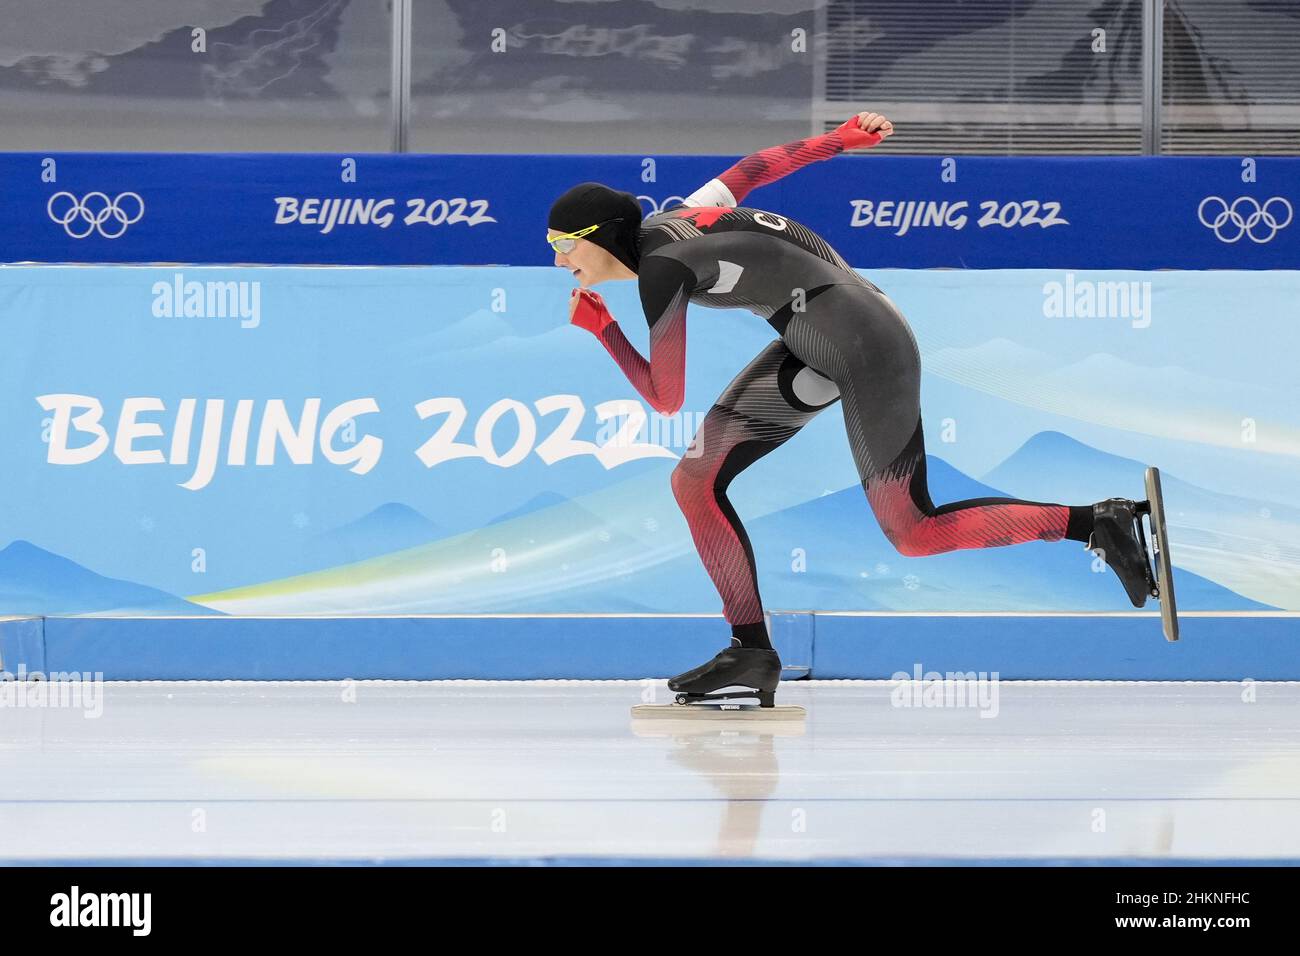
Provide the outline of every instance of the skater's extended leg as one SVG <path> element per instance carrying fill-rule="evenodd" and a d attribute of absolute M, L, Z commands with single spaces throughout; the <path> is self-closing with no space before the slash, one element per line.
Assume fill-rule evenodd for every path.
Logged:
<path fill-rule="evenodd" d="M 960 549 L 995 547 L 1037 540 L 1052 541 L 1064 538 L 1087 542 L 1092 529 L 1093 508 L 993 497 L 959 501 L 935 507 L 928 492 L 920 411 L 920 356 L 912 331 L 887 297 L 872 290 L 855 286 L 834 286 L 809 304 L 806 312 L 792 316 L 782 335 L 794 353 L 834 382 L 840 391 L 850 445 L 864 490 L 883 532 L 900 553 L 910 556 L 935 554 Z"/>
<path fill-rule="evenodd" d="M 926 458 L 920 417 L 914 421 L 913 433 L 904 449 L 864 484 L 869 503 L 887 537 L 903 555 L 911 556 L 931 555 L 961 549 L 990 548 L 1038 540 L 1055 541 L 1065 538 L 1087 543 L 1093 524 L 1092 506 L 1070 506 L 1003 497 L 989 497 L 961 500 L 936 507 L 930 498 L 926 476 Z"/>
<path fill-rule="evenodd" d="M 770 647 L 760 598 L 755 561 L 749 538 L 725 492 L 739 472 L 784 443 L 819 412 L 839 399 L 834 385 L 792 354 L 780 338 L 769 345 L 738 374 L 707 413 L 691 445 L 672 473 L 672 486 L 703 563 L 723 599 L 724 618 L 732 625 L 733 640 L 742 647 Z"/>

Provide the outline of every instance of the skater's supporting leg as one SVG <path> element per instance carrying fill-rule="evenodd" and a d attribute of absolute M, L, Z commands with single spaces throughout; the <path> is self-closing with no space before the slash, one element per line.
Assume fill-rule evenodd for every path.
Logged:
<path fill-rule="evenodd" d="M 872 290 L 855 286 L 834 286 L 809 304 L 806 312 L 792 316 L 782 336 L 796 355 L 832 380 L 840 391 L 848 437 L 863 488 L 883 532 L 900 553 L 913 557 L 961 549 L 995 547 L 1036 540 L 1052 541 L 1067 538 L 1087 542 L 1092 526 L 1092 508 L 1001 498 L 970 499 L 935 507 L 928 493 L 920 412 L 920 356 L 911 330 L 888 298 Z"/>
<path fill-rule="evenodd" d="M 743 647 L 771 648 L 764 621 L 753 552 L 748 536 L 726 494 L 727 486 L 742 470 L 789 439 L 821 410 L 836 402 L 838 394 L 832 383 L 806 366 L 779 339 L 771 343 L 734 378 L 707 414 L 691 445 L 672 473 L 672 486 L 702 560 L 723 599 L 724 617 L 732 625 L 733 641 Z"/>

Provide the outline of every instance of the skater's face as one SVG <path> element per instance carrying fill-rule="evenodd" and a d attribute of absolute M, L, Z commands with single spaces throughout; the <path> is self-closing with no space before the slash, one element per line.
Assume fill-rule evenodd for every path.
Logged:
<path fill-rule="evenodd" d="M 581 288 L 588 288 L 601 282 L 613 279 L 632 278 L 636 276 L 606 249 L 582 238 L 574 240 L 572 251 L 555 253 L 555 265 L 569 270 Z M 548 240 L 565 234 L 558 230 L 548 229 Z"/>

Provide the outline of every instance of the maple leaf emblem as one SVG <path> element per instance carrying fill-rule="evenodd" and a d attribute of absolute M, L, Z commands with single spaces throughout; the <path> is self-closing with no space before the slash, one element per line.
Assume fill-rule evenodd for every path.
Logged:
<path fill-rule="evenodd" d="M 702 229 L 706 229 L 712 226 L 720 216 L 732 211 L 732 207 L 718 207 L 691 207 L 686 210 L 677 212 L 676 217 L 681 218 L 687 218 L 692 220 L 696 226 Z"/>

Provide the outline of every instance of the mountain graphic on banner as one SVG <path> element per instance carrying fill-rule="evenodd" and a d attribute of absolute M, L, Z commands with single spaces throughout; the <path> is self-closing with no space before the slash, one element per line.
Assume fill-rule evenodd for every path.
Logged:
<path fill-rule="evenodd" d="M 1185 571 L 1179 578 L 1179 603 L 1186 607 L 1182 578 L 1193 571 L 1263 605 L 1300 611 L 1300 594 L 1295 586 L 1300 577 L 1300 508 L 1275 501 L 1234 496 L 1202 487 L 1162 470 L 1162 482 L 1174 566 Z M 1146 463 L 1103 452 L 1054 430 L 1036 433 L 1002 463 L 987 473 L 984 479 L 1016 496 L 1030 498 L 1043 494 L 1061 495 L 1070 503 L 1087 503 L 1114 496 L 1144 499 L 1143 475 Z"/>
<path fill-rule="evenodd" d="M 102 576 L 70 560 L 43 549 L 25 540 L 16 540 L 0 551 L 0 608 L 5 614 L 62 615 L 107 613 L 164 615 L 175 614 L 200 615 L 220 613 L 194 604 L 160 590 L 131 582 Z"/>
<path fill-rule="evenodd" d="M 548 613 L 627 612 L 717 613 L 722 606 L 680 519 L 636 517 L 658 500 L 663 477 L 653 475 L 574 500 L 544 493 L 481 529 L 354 565 L 192 598 L 198 602 L 233 613 L 329 612 L 334 601 L 356 613 L 457 613 L 489 606 L 499 611 Z M 1133 610 L 1116 577 L 1077 541 L 1035 542 L 1004 548 L 964 550 L 917 558 L 902 557 L 882 534 L 860 487 L 854 486 L 760 516 L 743 516 L 758 560 L 761 592 L 768 608 L 943 611 Z M 1179 598 L 1184 609 L 1240 610 L 1269 608 L 1180 565 Z M 928 456 L 929 485 L 936 503 L 1008 494 L 967 476 L 937 457 Z M 1076 503 L 1065 495 L 1033 498 Z"/>
<path fill-rule="evenodd" d="M 316 567 L 328 567 L 363 560 L 374 556 L 421 545 L 445 536 L 446 531 L 414 508 L 398 502 L 388 502 L 353 521 L 317 535 L 313 550 Z"/>

